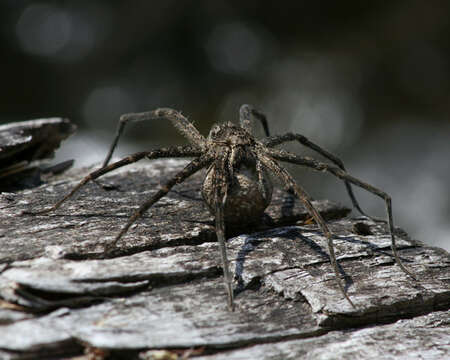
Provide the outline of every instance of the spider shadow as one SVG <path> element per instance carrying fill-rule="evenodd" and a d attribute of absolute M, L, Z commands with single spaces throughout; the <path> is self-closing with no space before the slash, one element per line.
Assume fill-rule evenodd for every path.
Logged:
<path fill-rule="evenodd" d="M 283 217 L 291 218 L 294 214 L 293 210 L 296 199 L 295 195 L 290 191 L 285 191 L 283 195 L 281 207 L 281 213 Z"/>
<path fill-rule="evenodd" d="M 349 236 L 344 236 L 340 235 L 338 239 L 354 244 L 362 245 L 363 246 L 371 252 L 389 257 L 391 258 L 393 263 L 395 263 L 395 257 L 392 253 L 390 249 L 386 249 L 379 246 L 370 242 L 370 241 Z M 402 262 L 409 263 L 413 263 L 414 261 L 403 257 L 399 255 L 399 257 Z M 358 236 L 362 235 L 356 234 L 354 235 Z"/>
<path fill-rule="evenodd" d="M 295 215 L 294 211 L 296 199 L 295 195 L 290 191 L 284 190 L 281 196 L 281 203 L 279 206 L 279 210 L 281 214 L 280 219 L 275 220 L 269 215 L 265 211 L 261 218 L 259 224 L 264 224 L 257 227 L 254 225 L 255 231 L 259 231 L 285 225 L 292 225 L 302 219 Z"/>
<path fill-rule="evenodd" d="M 235 272 L 235 277 L 237 280 L 238 284 L 234 292 L 236 296 L 240 293 L 248 289 L 257 289 L 261 286 L 260 282 L 260 278 L 256 278 L 246 285 L 244 284 L 243 275 L 245 268 L 245 262 L 248 255 L 257 248 L 257 246 L 265 241 L 258 239 L 254 236 L 250 236 L 246 238 L 244 243 L 239 251 L 236 259 Z M 321 257 L 323 261 L 316 261 L 314 265 L 322 263 L 329 263 L 331 267 L 331 261 L 327 252 L 323 250 L 321 246 L 306 236 L 302 235 L 301 230 L 293 228 L 290 228 L 280 233 L 280 229 L 275 229 L 270 231 L 265 235 L 270 238 L 272 234 L 280 238 L 284 238 L 288 241 L 295 241 L 302 240 L 310 249 Z M 354 283 L 350 276 L 349 276 L 338 262 L 338 269 L 345 282 L 344 286 L 345 292 Z M 321 236 L 323 234 L 319 231 L 315 231 L 307 230 L 310 232 L 314 232 Z"/>

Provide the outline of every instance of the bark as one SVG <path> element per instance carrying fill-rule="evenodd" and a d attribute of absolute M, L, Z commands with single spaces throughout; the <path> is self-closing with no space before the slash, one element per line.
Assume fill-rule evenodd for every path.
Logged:
<path fill-rule="evenodd" d="M 286 193 L 276 189 L 271 205 L 255 228 L 231 229 L 227 246 L 232 269 L 236 277 L 236 311 L 228 312 L 213 220 L 201 198 L 200 187 L 205 173 L 199 173 L 175 188 L 130 229 L 113 254 L 105 255 L 102 247 L 114 238 L 133 210 L 185 165 L 185 161 L 157 160 L 150 163 L 139 163 L 100 178 L 110 184 L 108 191 L 91 182 L 55 212 L 43 215 L 23 215 L 23 210 L 37 210 L 47 207 L 63 196 L 87 173 L 89 169 L 78 169 L 56 177 L 49 183 L 37 188 L 0 194 L 0 355 L 7 359 L 59 356 L 85 358 L 150 358 L 196 355 L 203 359 L 260 359 L 408 357 L 444 358 L 450 354 L 450 286 L 450 255 L 441 249 L 429 247 L 408 238 L 405 232 L 397 230 L 399 253 L 405 264 L 419 279 L 415 282 L 399 269 L 391 255 L 389 238 L 385 225 L 365 218 L 348 218 L 348 209 L 328 201 L 315 201 L 315 205 L 326 219 L 335 237 L 335 248 L 344 277 L 347 291 L 357 309 L 352 308 L 339 291 L 329 261 L 325 239 L 301 205 Z"/>
<path fill-rule="evenodd" d="M 0 192 L 9 191 L 14 191 L 22 188 L 38 186 L 42 183 L 41 177 L 48 177 L 55 173 L 61 173 L 73 164 L 72 160 L 50 167 L 45 167 L 41 168 L 40 164 L 42 160 L 52 158 L 55 151 L 63 140 L 75 132 L 76 126 L 67 119 L 57 118 L 48 118 L 11 123 L 0 126 Z"/>

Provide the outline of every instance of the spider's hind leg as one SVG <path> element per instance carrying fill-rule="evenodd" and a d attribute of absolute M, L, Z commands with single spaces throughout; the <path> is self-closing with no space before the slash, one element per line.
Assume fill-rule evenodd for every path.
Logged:
<path fill-rule="evenodd" d="M 302 187 L 298 185 L 289 173 L 272 159 L 264 155 L 260 158 L 263 164 L 281 179 L 287 189 L 292 191 L 304 205 L 319 227 L 327 239 L 328 250 L 331 264 L 335 275 L 336 282 L 342 294 L 351 306 L 356 309 L 356 307 L 346 292 L 341 280 L 340 275 L 339 266 L 335 254 L 332 234 L 321 215 L 312 204 L 309 196 Z"/>
<path fill-rule="evenodd" d="M 359 187 L 379 197 L 384 200 L 388 218 L 387 222 L 391 239 L 391 248 L 396 262 L 403 272 L 411 277 L 415 280 L 417 280 L 415 276 L 404 266 L 398 254 L 396 247 L 395 228 L 394 229 L 392 210 L 391 198 L 388 194 L 372 185 L 362 181 L 350 175 L 343 170 L 337 167 L 331 166 L 328 164 L 320 162 L 310 158 L 303 157 L 284 151 L 276 149 L 268 149 L 267 154 L 277 160 L 283 161 L 308 167 L 320 171 L 326 171 L 340 179 Z"/>

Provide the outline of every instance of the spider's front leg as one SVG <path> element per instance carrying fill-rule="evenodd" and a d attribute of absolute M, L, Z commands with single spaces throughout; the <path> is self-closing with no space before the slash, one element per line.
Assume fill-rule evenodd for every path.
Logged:
<path fill-rule="evenodd" d="M 130 155 L 116 162 L 92 172 L 83 178 L 71 191 L 55 204 L 49 208 L 34 212 L 32 211 L 25 211 L 24 214 L 30 214 L 34 215 L 47 213 L 58 209 L 63 203 L 69 199 L 81 188 L 88 183 L 116 169 L 136 162 L 144 158 L 152 159 L 172 157 L 181 157 L 200 156 L 200 152 L 198 149 L 191 146 L 172 146 L 172 147 L 157 149 L 152 151 L 140 152 Z"/>
<path fill-rule="evenodd" d="M 126 125 L 130 122 L 137 122 L 150 120 L 161 119 L 170 121 L 175 128 L 184 136 L 188 139 L 192 146 L 202 149 L 204 148 L 206 142 L 205 138 L 201 135 L 191 122 L 178 111 L 168 108 L 160 108 L 155 110 L 146 112 L 125 114 L 120 117 L 115 136 L 107 155 L 103 163 L 102 167 L 105 167 L 109 162 L 117 145 Z"/>
<path fill-rule="evenodd" d="M 215 219 L 216 233 L 219 245 L 220 254 L 221 254 L 222 265 L 224 277 L 224 282 L 225 288 L 227 292 L 227 301 L 228 307 L 230 311 L 234 311 L 233 279 L 231 273 L 229 269 L 229 263 L 227 255 L 226 245 L 225 230 L 224 207 L 224 203 L 226 200 L 226 196 L 218 194 L 221 190 L 217 189 L 216 194 L 216 206 Z"/>
<path fill-rule="evenodd" d="M 230 311 L 234 310 L 233 278 L 229 268 L 229 261 L 227 256 L 225 226 L 225 209 L 229 193 L 229 177 L 227 163 L 228 158 L 230 154 L 228 149 L 224 148 L 218 157 L 217 156 L 208 171 L 202 187 L 202 195 L 212 214 L 215 218 L 215 226 L 216 234 L 219 246 L 224 279 L 224 286 L 227 293 L 227 304 Z"/>
<path fill-rule="evenodd" d="M 198 171 L 211 163 L 212 159 L 208 154 L 199 157 L 193 160 L 182 170 L 160 187 L 161 188 L 138 208 L 129 219 L 126 225 L 121 230 L 112 242 L 105 246 L 105 253 L 115 248 L 116 243 L 123 237 L 134 222 L 138 219 L 154 204 L 168 193 L 174 185 L 179 184 Z"/>

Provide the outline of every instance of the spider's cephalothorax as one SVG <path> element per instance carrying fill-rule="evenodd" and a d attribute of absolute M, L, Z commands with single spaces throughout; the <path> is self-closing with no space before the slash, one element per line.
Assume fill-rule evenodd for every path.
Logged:
<path fill-rule="evenodd" d="M 365 215 L 354 196 L 351 184 L 358 186 L 380 197 L 385 201 L 393 254 L 397 264 L 409 276 L 414 277 L 403 265 L 396 251 L 391 201 L 388 194 L 348 174 L 341 160 L 301 135 L 293 133 L 270 137 L 265 116 L 248 105 L 242 105 L 240 111 L 240 126 L 229 123 L 214 126 L 207 138 L 203 137 L 187 118 L 176 110 L 163 108 L 148 112 L 122 115 L 115 138 L 101 168 L 85 177 L 72 191 L 50 208 L 37 212 L 44 213 L 55 210 L 85 184 L 113 170 L 144 158 L 151 159 L 169 157 L 193 157 L 194 159 L 182 170 L 164 184 L 134 212 L 112 243 L 108 244 L 106 251 L 112 249 L 135 221 L 156 202 L 168 193 L 173 186 L 182 182 L 202 168 L 207 168 L 207 173 L 202 188 L 203 197 L 215 219 L 216 232 L 219 245 L 229 308 L 233 310 L 233 299 L 232 278 L 227 257 L 225 238 L 225 225 L 244 221 L 250 222 L 258 221 L 271 200 L 272 188 L 268 174 L 272 174 L 284 185 L 285 189 L 296 195 L 311 215 L 328 241 L 328 249 L 337 284 L 346 300 L 354 307 L 342 284 L 333 245 L 333 238 L 328 226 L 314 206 L 306 192 L 279 163 L 279 161 L 295 164 L 321 171 L 327 172 L 343 180 L 353 205 L 361 214 Z M 191 145 L 171 147 L 136 153 L 109 165 L 109 161 L 126 124 L 131 121 L 151 120 L 160 119 L 169 120 L 189 141 Z M 330 164 L 275 148 L 276 146 L 289 141 L 296 141 L 318 153 L 334 164 Z M 251 134 L 251 126 L 254 118 L 260 120 L 267 136 L 258 142 Z"/>
<path fill-rule="evenodd" d="M 229 122 L 222 125 L 214 125 L 207 139 L 207 148 L 214 154 L 214 158 L 220 160 L 213 163 L 208 169 L 202 188 L 202 195 L 210 211 L 214 216 L 217 208 L 215 190 L 218 172 L 223 172 L 226 182 L 223 186 L 226 193 L 223 199 L 225 224 L 238 224 L 253 223 L 260 219 L 271 200 L 273 187 L 265 170 L 257 171 L 256 139 L 246 130 Z"/>

